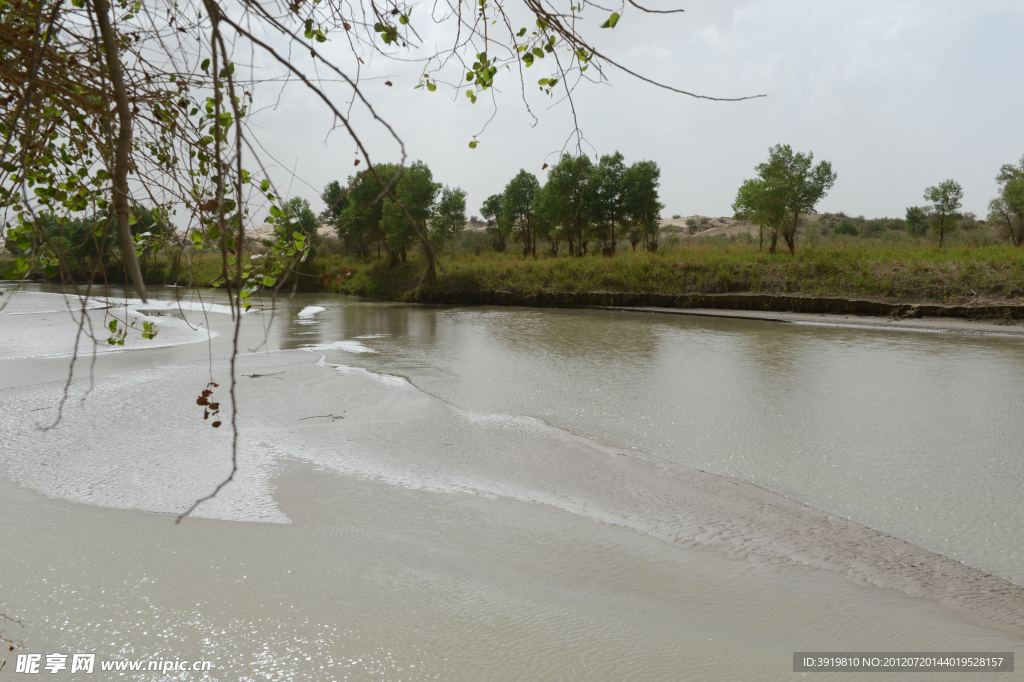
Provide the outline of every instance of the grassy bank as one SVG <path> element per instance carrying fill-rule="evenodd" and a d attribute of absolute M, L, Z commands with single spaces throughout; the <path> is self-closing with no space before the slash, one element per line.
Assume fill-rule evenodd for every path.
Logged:
<path fill-rule="evenodd" d="M 1024 250 L 1009 246 L 957 247 L 940 250 L 935 247 L 884 247 L 854 244 L 799 248 L 795 256 L 759 252 L 755 246 L 729 243 L 682 246 L 655 254 L 627 251 L 610 258 L 600 256 L 523 259 L 514 255 L 490 253 L 442 258 L 447 274 L 432 284 L 421 283 L 423 263 L 417 260 L 389 270 L 381 261 L 334 257 L 319 258 L 317 265 L 321 272 L 332 274 L 343 268 L 353 272 L 332 278 L 327 290 L 391 300 L 414 300 L 426 293 L 498 291 L 526 294 L 557 292 L 607 292 L 667 294 L 673 295 L 743 293 L 868 298 L 897 302 L 960 304 L 986 299 L 1004 301 L 1024 297 Z"/>
<path fill-rule="evenodd" d="M 768 254 L 741 242 L 689 243 L 653 253 L 624 251 L 611 258 L 595 255 L 578 258 L 543 256 L 535 260 L 512 254 L 488 252 L 442 256 L 441 261 L 447 273 L 431 284 L 422 281 L 425 262 L 415 254 L 398 268 L 388 269 L 383 260 L 329 255 L 315 258 L 298 290 L 335 292 L 388 300 L 472 300 L 471 293 L 502 292 L 522 296 L 557 293 L 605 292 L 683 296 L 694 294 L 748 294 L 861 298 L 900 303 L 970 304 L 979 302 L 1020 303 L 1024 292 L 1024 250 L 1007 245 L 938 247 L 931 245 L 882 245 L 853 241 L 800 247 L 794 257 L 786 253 Z M 147 267 L 146 276 L 151 284 L 187 283 L 189 277 L 183 268 L 178 276 L 172 260 L 160 260 Z M 192 255 L 193 285 L 206 286 L 219 273 L 219 261 L 211 254 Z"/>

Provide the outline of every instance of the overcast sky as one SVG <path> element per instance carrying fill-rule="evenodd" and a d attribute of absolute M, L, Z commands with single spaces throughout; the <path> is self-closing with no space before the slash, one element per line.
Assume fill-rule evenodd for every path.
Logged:
<path fill-rule="evenodd" d="M 683 15 L 646 15 L 628 9 L 615 30 L 598 30 L 603 14 L 590 8 L 585 16 L 595 26 L 587 33 L 597 47 L 653 79 L 710 96 L 768 95 L 762 99 L 732 103 L 698 100 L 659 89 L 611 69 L 609 86 L 589 85 L 577 91 L 576 108 L 592 155 L 621 151 L 628 161 L 655 159 L 662 169 L 663 215 L 729 215 L 737 187 L 777 142 L 831 161 L 839 179 L 818 210 L 869 216 L 902 216 L 907 206 L 922 204 L 924 188 L 952 177 L 965 187 L 964 209 L 984 216 L 999 166 L 1024 157 L 1024 56 L 1024 1 L 996 0 L 907 2 L 888 0 L 793 0 L 768 3 L 737 0 L 681 0 L 679 5 L 650 0 L 652 7 L 683 7 Z M 367 70 L 381 79 L 365 83 L 366 94 L 403 139 L 410 157 L 428 162 L 437 181 L 468 191 L 467 214 L 478 214 L 481 203 L 524 167 L 544 182 L 543 163 L 552 161 L 572 130 L 570 109 L 532 92 L 528 98 L 540 121 L 534 127 L 511 75 L 500 74 L 496 114 L 474 151 L 467 144 L 496 110 L 485 97 L 473 105 L 462 95 L 414 90 L 419 69 L 376 59 Z M 278 105 L 255 116 L 265 149 L 280 163 L 271 176 L 294 196 L 304 196 L 319 210 L 318 194 L 326 182 L 352 174 L 355 146 L 341 131 L 326 135 L 331 119 L 309 94 L 294 88 L 286 90 Z M 362 113 L 353 117 L 377 162 L 397 159 L 397 147 Z M 442 38 L 425 25 L 427 5 L 413 16 L 427 44 Z M 534 65 L 529 83 L 550 74 Z M 272 93 L 265 86 L 256 103 L 267 104 Z"/>

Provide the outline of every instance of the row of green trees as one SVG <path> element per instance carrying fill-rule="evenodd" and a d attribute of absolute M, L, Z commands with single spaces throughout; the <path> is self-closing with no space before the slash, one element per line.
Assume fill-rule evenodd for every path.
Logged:
<path fill-rule="evenodd" d="M 910 207 L 906 210 L 906 228 L 910 234 L 922 236 L 930 229 L 938 236 L 940 247 L 947 233 L 966 223 L 969 227 L 973 220 L 973 214 L 960 214 L 963 192 L 962 185 L 951 179 L 925 190 L 924 197 L 931 205 Z M 996 177 L 999 188 L 997 196 L 988 203 L 988 221 L 998 229 L 1003 237 L 1008 238 L 1016 246 L 1024 246 L 1024 156 L 1017 165 L 1004 163 Z"/>
<path fill-rule="evenodd" d="M 338 181 L 333 181 L 325 187 L 321 197 L 327 207 L 321 219 L 333 225 L 346 250 L 357 255 L 369 255 L 373 249 L 386 254 L 389 267 L 404 261 L 418 236 L 417 229 L 429 242 L 427 249 L 441 250 L 466 227 L 466 194 L 461 188 L 445 186 L 434 181 L 432 172 L 425 162 L 418 161 L 401 169 L 397 164 L 379 164 L 374 168 L 381 178 L 390 179 L 398 172 L 398 178 L 392 190 L 397 203 L 388 196 L 383 196 L 379 185 L 370 173 L 349 177 L 348 184 L 351 188 L 347 193 Z"/>
<path fill-rule="evenodd" d="M 480 210 L 496 250 L 505 251 L 511 242 L 521 246 L 523 256 L 537 256 L 538 241 L 547 241 L 549 253 L 556 256 L 564 241 L 570 255 L 581 256 L 587 254 L 591 244 L 596 244 L 604 255 L 614 255 L 618 240 L 628 239 L 634 249 L 639 244 L 652 252 L 658 249 L 659 222 L 662 205 L 659 200 L 660 170 L 656 162 L 643 160 L 626 167 L 623 155 L 617 152 L 601 157 L 596 165 L 586 156 L 563 154 L 558 162 L 548 170 L 546 182 L 542 187 L 534 174 L 522 170 L 508 183 L 502 193 L 489 196 Z"/>
<path fill-rule="evenodd" d="M 755 167 L 759 177 L 744 181 L 738 191 L 733 207 L 735 218 L 758 225 L 761 249 L 766 235 L 770 238 L 769 253 L 775 253 L 778 237 L 783 236 L 791 254 L 795 252 L 795 238 L 801 215 L 813 214 L 815 206 L 834 184 L 836 176 L 827 160 L 814 165 L 812 153 L 794 153 L 789 145 L 777 145 L 769 149 L 769 160 Z M 924 198 L 929 205 L 907 207 L 905 220 L 898 222 L 899 227 L 916 236 L 922 236 L 930 230 L 937 236 L 941 247 L 947 234 L 963 225 L 970 227 L 976 225 L 973 215 L 961 214 L 963 187 L 952 178 L 925 189 Z M 1000 186 L 999 195 L 989 203 L 988 219 L 1016 246 L 1024 245 L 1024 156 L 1018 165 L 1007 164 L 1002 166 L 996 179 Z M 852 220 L 844 219 L 833 229 L 836 234 L 857 235 L 859 230 Z M 883 227 L 872 224 L 873 231 L 880 231 Z"/>

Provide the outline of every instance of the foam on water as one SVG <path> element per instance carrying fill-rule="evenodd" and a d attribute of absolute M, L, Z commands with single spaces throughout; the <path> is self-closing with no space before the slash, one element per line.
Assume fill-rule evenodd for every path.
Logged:
<path fill-rule="evenodd" d="M 326 311 L 326 308 L 319 306 L 305 306 L 298 314 L 298 318 L 303 319 L 312 319 L 317 314 Z"/>
<path fill-rule="evenodd" d="M 360 354 L 369 353 L 377 353 L 377 351 L 364 345 L 360 342 L 355 340 L 343 340 L 334 342 L 319 344 L 312 344 L 303 346 L 312 350 L 338 350 L 350 353 Z"/>
<path fill-rule="evenodd" d="M 145 311 L 177 310 L 179 303 L 171 301 L 152 301 L 143 305 L 140 300 L 116 301 L 112 299 L 91 298 L 84 300 L 77 297 L 59 294 L 32 292 L 17 292 L 0 315 L 0 360 L 70 356 L 76 352 L 80 355 L 158 348 L 207 341 L 219 335 L 197 324 L 191 324 L 175 317 L 160 315 L 147 315 Z M 107 325 L 116 316 L 122 327 L 125 320 L 133 323 L 135 329 L 129 329 L 123 345 L 112 345 L 106 341 L 112 336 Z M 181 305 L 184 310 L 215 312 L 230 312 L 227 307 L 214 304 L 201 304 L 182 301 Z M 156 326 L 158 334 L 154 339 L 142 339 L 141 332 L 144 321 Z"/>
<path fill-rule="evenodd" d="M 222 304 L 192 300 L 161 300 L 151 299 L 144 303 L 139 299 L 104 299 L 105 303 L 112 307 L 127 308 L 132 310 L 167 311 L 200 312 L 229 315 L 233 312 L 231 306 Z M 255 311 L 251 308 L 247 310 L 242 310 L 243 316 Z"/>
<path fill-rule="evenodd" d="M 548 505 L 599 521 L 626 527 L 671 543 L 776 563 L 797 563 L 837 571 L 854 580 L 934 600 L 971 621 L 1014 634 L 1024 633 L 1024 589 L 887 535 L 741 482 L 642 454 L 620 452 L 531 418 L 472 414 L 454 408 L 399 379 L 346 366 L 332 366 L 304 351 L 286 351 L 239 358 L 240 475 L 215 500 L 203 504 L 196 515 L 233 520 L 284 522 L 288 519 L 275 506 L 269 473 L 279 457 L 297 458 L 340 472 L 422 490 L 471 493 Z M 78 400 L 87 386 L 75 385 L 61 426 L 42 433 L 36 426 L 52 419 L 60 384 L 0 391 L 0 411 L 7 416 L 0 431 L 0 467 L 19 485 L 55 497 L 104 506 L 175 513 L 206 493 L 228 472 L 230 430 L 212 430 L 195 404 L 195 397 L 209 382 L 211 366 L 201 363 L 100 379 L 85 401 Z M 223 415 L 227 413 L 227 362 L 215 360 L 212 370 Z"/>

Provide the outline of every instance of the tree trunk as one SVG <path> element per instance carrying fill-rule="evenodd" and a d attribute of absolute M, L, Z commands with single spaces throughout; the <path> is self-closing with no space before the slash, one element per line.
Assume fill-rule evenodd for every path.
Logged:
<path fill-rule="evenodd" d="M 777 240 L 780 232 L 776 229 L 771 233 L 771 239 L 768 253 L 773 254 L 776 252 Z"/>
<path fill-rule="evenodd" d="M 759 226 L 759 251 L 763 251 L 764 231 L 764 226 Z"/>
<path fill-rule="evenodd" d="M 426 280 L 432 282 L 436 279 L 436 272 L 435 267 L 436 257 L 432 246 L 406 208 L 397 198 L 392 191 L 388 190 L 387 195 L 400 209 L 410 224 L 421 241 L 422 246 L 427 259 L 428 265 L 425 275 Z M 377 181 L 383 189 L 385 185 L 378 176 Z M 446 273 L 442 264 L 441 271 Z"/>
<path fill-rule="evenodd" d="M 94 12 L 102 38 L 104 55 L 113 89 L 118 115 L 118 141 L 114 152 L 112 182 L 113 205 L 117 218 L 119 237 L 123 259 L 135 289 L 142 301 L 147 302 L 147 293 L 136 255 L 129 222 L 130 212 L 127 177 L 132 134 L 132 117 L 125 89 L 115 34 L 109 20 L 109 8 L 107 0 L 94 0 Z"/>

